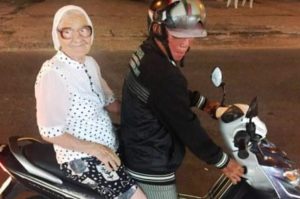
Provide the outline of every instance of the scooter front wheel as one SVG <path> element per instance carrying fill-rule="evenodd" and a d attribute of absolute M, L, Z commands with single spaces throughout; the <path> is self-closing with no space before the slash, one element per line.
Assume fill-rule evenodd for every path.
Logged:
<path fill-rule="evenodd" d="M 232 184 L 229 178 L 228 179 L 225 175 L 221 175 L 221 176 L 217 181 L 211 188 L 208 193 L 204 198 L 209 199 L 261 199 L 273 199 L 277 198 L 277 196 L 275 192 L 265 192 L 257 190 L 252 187 L 247 183 L 245 179 L 242 179 L 242 181 L 235 185 Z"/>

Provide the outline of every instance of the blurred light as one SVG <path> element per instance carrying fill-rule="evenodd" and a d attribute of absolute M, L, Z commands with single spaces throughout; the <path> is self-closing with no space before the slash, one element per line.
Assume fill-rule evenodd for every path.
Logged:
<path fill-rule="evenodd" d="M 155 7 L 160 7 L 162 5 L 162 1 L 157 1 L 155 5 Z"/>
<path fill-rule="evenodd" d="M 283 175 L 291 184 L 298 185 L 299 183 L 299 176 L 300 178 L 299 173 L 299 171 L 297 170 L 293 170 L 291 171 L 287 171 L 283 173 Z"/>
<path fill-rule="evenodd" d="M 2 164 L 0 161 L 0 166 L 3 171 L 9 174 L 9 173 L 6 169 Z"/>
<path fill-rule="evenodd" d="M 9 185 L 11 183 L 12 179 L 11 177 L 8 177 L 4 183 L 2 185 L 0 189 L 0 193 L 2 196 L 2 194 L 6 189 Z"/>

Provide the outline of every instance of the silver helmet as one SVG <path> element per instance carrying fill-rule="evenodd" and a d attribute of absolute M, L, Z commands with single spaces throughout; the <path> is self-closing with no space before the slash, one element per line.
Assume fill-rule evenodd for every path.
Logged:
<path fill-rule="evenodd" d="M 204 27 L 206 15 L 205 8 L 201 1 L 197 0 L 153 0 L 149 8 L 148 13 L 148 19 L 151 28 L 151 24 L 156 23 L 164 25 L 170 34 L 176 37 L 180 38 L 207 37 L 207 32 Z"/>

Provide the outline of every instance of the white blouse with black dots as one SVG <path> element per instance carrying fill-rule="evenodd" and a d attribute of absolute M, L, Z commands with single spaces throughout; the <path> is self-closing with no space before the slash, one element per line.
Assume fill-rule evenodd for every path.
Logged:
<path fill-rule="evenodd" d="M 115 100 L 111 90 L 101 75 L 100 69 L 97 63 L 92 57 L 87 56 L 83 65 L 75 61 L 66 56 L 64 53 L 59 51 L 52 59 L 46 61 L 43 65 L 37 77 L 35 85 L 35 91 L 37 114 L 37 122 L 40 134 L 45 137 L 52 137 L 61 135 L 64 133 L 68 133 L 80 139 L 98 143 L 105 145 L 116 151 L 118 146 L 115 133 L 113 129 L 110 117 L 104 107 Z M 59 164 L 83 157 L 88 157 L 89 155 L 85 153 L 69 150 L 54 144 L 57 160 Z"/>

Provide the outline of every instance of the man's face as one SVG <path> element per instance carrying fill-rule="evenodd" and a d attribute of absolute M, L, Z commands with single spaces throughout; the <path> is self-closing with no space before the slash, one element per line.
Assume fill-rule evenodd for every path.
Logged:
<path fill-rule="evenodd" d="M 57 29 L 61 31 L 59 37 L 60 44 L 61 46 L 61 50 L 65 53 L 70 57 L 75 60 L 81 59 L 83 57 L 89 52 L 91 45 L 91 35 L 89 35 L 87 31 L 92 31 L 88 25 L 87 21 L 83 14 L 82 14 L 78 12 L 76 12 L 65 15 L 60 22 L 60 23 Z"/>
<path fill-rule="evenodd" d="M 193 38 L 177 38 L 168 33 L 168 41 L 170 50 L 174 60 L 176 61 L 180 61 L 183 58 L 187 51 L 190 46 L 191 42 L 192 42 Z"/>

